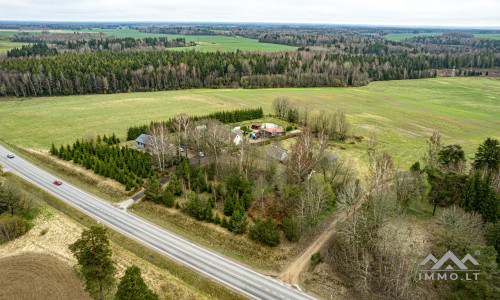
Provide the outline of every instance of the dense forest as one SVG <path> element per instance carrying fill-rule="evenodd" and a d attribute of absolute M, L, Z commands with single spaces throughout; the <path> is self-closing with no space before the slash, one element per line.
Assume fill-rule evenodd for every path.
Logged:
<path fill-rule="evenodd" d="M 9 95 L 21 97 L 32 96 L 128 92 L 133 91 L 151 91 L 196 88 L 236 87 L 253 88 L 304 87 L 339 86 L 354 86 L 365 85 L 371 80 L 416 79 L 436 76 L 435 69 L 456 67 L 471 68 L 487 68 L 500 65 L 500 58 L 468 54 L 462 57 L 402 54 L 403 55 L 362 55 L 334 54 L 326 52 L 256 53 L 232 52 L 202 53 L 194 51 L 172 51 L 122 52 L 100 51 L 93 53 L 66 53 L 41 58 L 33 57 L 21 59 L 11 59 L 0 62 L 0 95 Z"/>
<path fill-rule="evenodd" d="M 452 34 L 442 34 L 444 35 L 432 36 L 418 36 L 410 38 L 404 40 L 405 42 L 414 43 L 430 44 L 443 45 L 461 45 L 474 47 L 479 48 L 483 48 L 500 49 L 500 40 L 477 38 L 473 38 L 473 35 L 465 35 L 467 36 L 459 35 L 459 36 Z"/>

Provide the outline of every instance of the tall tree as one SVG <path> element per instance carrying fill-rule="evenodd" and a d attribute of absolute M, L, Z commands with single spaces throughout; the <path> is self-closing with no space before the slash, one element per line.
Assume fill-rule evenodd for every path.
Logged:
<path fill-rule="evenodd" d="M 478 148 L 474 160 L 474 167 L 480 169 L 486 167 L 491 170 L 495 171 L 499 171 L 500 167 L 500 145 L 498 139 L 487 138 Z"/>
<path fill-rule="evenodd" d="M 106 235 L 107 229 L 100 226 L 92 226 L 91 228 L 82 232 L 81 238 L 69 246 L 69 249 L 77 259 L 80 271 L 84 279 L 86 286 L 86 290 L 92 296 L 103 300 L 106 292 L 112 287 L 115 281 L 114 276 L 116 272 L 115 265 L 111 258 L 112 254 L 109 241 Z"/>

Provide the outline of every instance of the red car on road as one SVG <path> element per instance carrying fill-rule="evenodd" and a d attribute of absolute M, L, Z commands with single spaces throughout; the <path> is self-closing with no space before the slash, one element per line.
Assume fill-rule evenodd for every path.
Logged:
<path fill-rule="evenodd" d="M 53 183 L 56 185 L 60 185 L 63 183 L 61 181 L 57 180 L 56 179 Z"/>

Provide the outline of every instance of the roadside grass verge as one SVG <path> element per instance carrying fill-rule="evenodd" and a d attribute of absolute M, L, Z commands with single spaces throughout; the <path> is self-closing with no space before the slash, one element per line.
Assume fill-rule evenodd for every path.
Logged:
<path fill-rule="evenodd" d="M 96 174 L 90 170 L 87 170 L 70 162 L 63 161 L 46 153 L 45 153 L 13 144 L 4 140 L 0 139 L 0 143 L 6 147 L 15 151 L 18 155 L 53 174 L 57 174 L 57 176 L 64 180 L 105 200 L 117 202 L 127 199 L 127 195 L 124 188 L 121 184 L 110 179 Z M 51 181 L 51 178 L 46 179 Z"/>
<path fill-rule="evenodd" d="M 166 269 L 172 275 L 183 281 L 194 289 L 199 291 L 203 294 L 216 299 L 246 299 L 245 297 L 203 276 L 188 268 L 169 259 L 128 237 L 109 227 L 108 236 L 111 241 L 129 251 L 138 257 L 162 269 Z M 5 174 L 11 180 L 15 180 L 24 190 L 30 193 L 51 207 L 62 213 L 85 227 L 89 227 L 96 224 L 95 220 L 54 196 L 47 192 L 35 186 L 14 174 L 10 173 Z"/>

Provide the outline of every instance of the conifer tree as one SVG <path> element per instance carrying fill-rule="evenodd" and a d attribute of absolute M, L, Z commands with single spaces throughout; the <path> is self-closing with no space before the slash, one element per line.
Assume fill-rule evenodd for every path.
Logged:
<path fill-rule="evenodd" d="M 115 300 L 158 300 L 158 295 L 148 288 L 141 275 L 140 269 L 136 266 L 132 266 L 127 268 L 124 276 L 122 277 L 115 295 Z"/>
<path fill-rule="evenodd" d="M 104 227 L 98 226 L 93 226 L 88 230 L 82 232 L 81 238 L 69 246 L 70 250 L 77 259 L 79 268 L 86 285 L 86 290 L 94 297 L 99 296 L 100 299 L 104 299 L 105 292 L 113 286 L 114 282 L 114 275 L 116 271 L 115 265 L 111 258 L 112 254 L 109 241 L 106 235 L 107 231 Z"/>

